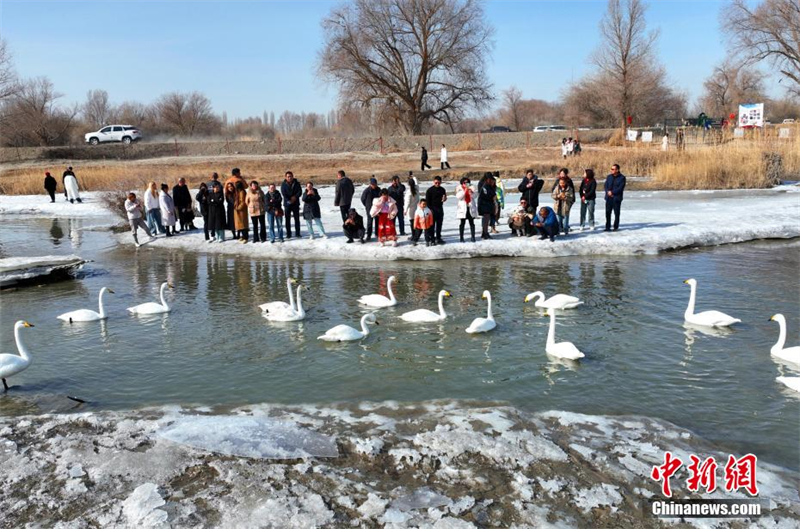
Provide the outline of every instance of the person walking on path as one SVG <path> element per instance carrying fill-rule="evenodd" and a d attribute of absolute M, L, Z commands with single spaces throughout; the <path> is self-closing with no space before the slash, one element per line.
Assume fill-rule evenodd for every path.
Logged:
<path fill-rule="evenodd" d="M 586 226 L 592 231 L 595 226 L 595 213 L 596 191 L 597 184 L 593 169 L 585 169 L 583 178 L 579 188 L 579 192 L 581 200 L 580 219 L 580 227 L 582 231 Z M 588 223 L 586 225 L 587 217 L 588 212 Z"/>
<path fill-rule="evenodd" d="M 197 194 L 196 195 L 195 199 L 198 203 L 200 212 L 203 219 L 203 224 L 204 236 L 206 241 L 210 241 L 209 224 L 209 204 L 208 200 L 209 196 L 209 191 L 206 183 L 201 183 Z"/>
<path fill-rule="evenodd" d="M 339 170 L 337 173 L 337 179 L 335 189 L 334 206 L 339 207 L 343 222 L 347 219 L 351 206 L 354 193 L 354 185 L 351 179 L 347 177 L 344 170 Z"/>
<path fill-rule="evenodd" d="M 295 231 L 296 238 L 300 238 L 300 205 L 302 193 L 302 188 L 299 182 L 295 178 L 291 171 L 285 172 L 285 179 L 281 186 L 281 194 L 284 200 L 284 211 L 286 226 L 286 239 L 292 238 L 291 229 L 291 218 L 294 217 Z"/>
<path fill-rule="evenodd" d="M 51 174 L 49 171 L 45 173 L 44 183 L 44 187 L 51 199 L 51 203 L 55 203 L 55 194 L 57 186 L 57 182 L 55 178 Z"/>
<path fill-rule="evenodd" d="M 388 243 L 393 246 L 397 246 L 397 236 L 395 226 L 395 218 L 398 212 L 398 208 L 396 203 L 389 195 L 389 189 L 383 189 L 378 199 L 374 201 L 370 212 L 370 216 L 377 219 L 377 237 L 381 247 Z"/>
<path fill-rule="evenodd" d="M 63 172 L 62 177 L 62 186 L 64 187 L 64 191 L 65 201 L 69 201 L 68 193 L 66 185 L 66 180 L 67 176 L 71 176 L 75 177 L 75 174 L 72 166 L 70 166 Z"/>
<path fill-rule="evenodd" d="M 396 175 L 392 177 L 392 182 L 388 189 L 389 195 L 395 202 L 397 207 L 397 212 L 396 221 L 401 236 L 406 234 L 404 222 L 405 196 L 406 187 L 400 182 L 400 177 Z"/>
<path fill-rule="evenodd" d="M 161 213 L 160 209 L 158 188 L 155 182 L 151 181 L 148 185 L 148 189 L 144 192 L 144 204 L 146 212 L 147 223 L 150 230 L 153 235 L 157 233 L 166 233 L 162 225 Z"/>
<path fill-rule="evenodd" d="M 274 243 L 276 239 L 276 230 L 277 228 L 278 238 L 282 244 L 284 240 L 283 225 L 282 218 L 284 214 L 282 207 L 283 199 L 281 194 L 277 189 L 275 184 L 270 184 L 266 196 L 266 205 L 269 228 L 269 233 L 270 243 Z"/>
<path fill-rule="evenodd" d="M 136 247 L 140 246 L 138 239 L 137 232 L 139 228 L 143 229 L 148 236 L 150 240 L 155 239 L 142 218 L 143 214 L 143 210 L 141 202 L 136 197 L 135 193 L 130 192 L 124 204 L 132 234 Z"/>
<path fill-rule="evenodd" d="M 318 192 L 313 186 L 313 182 L 307 182 L 305 191 L 302 196 L 303 206 L 303 217 L 306 223 L 309 234 L 309 239 L 313 240 L 315 236 L 314 230 L 312 222 L 318 227 L 322 238 L 327 239 L 323 224 L 321 219 L 320 196 Z"/>
<path fill-rule="evenodd" d="M 611 166 L 611 174 L 608 175 L 604 185 L 606 220 L 605 231 L 610 231 L 611 227 L 611 216 L 613 211 L 614 217 L 613 230 L 617 231 L 619 227 L 620 213 L 626 181 L 626 177 L 620 172 L 620 167 L 617 163 Z"/>
<path fill-rule="evenodd" d="M 266 227 L 265 222 L 266 204 L 265 195 L 258 182 L 254 180 L 251 182 L 247 192 L 246 201 L 248 212 L 253 228 L 253 243 L 259 242 L 266 243 Z"/>
<path fill-rule="evenodd" d="M 236 190 L 235 185 L 231 182 L 226 182 L 224 189 L 224 195 L 227 208 L 226 213 L 227 228 L 231 231 L 233 240 L 237 238 L 237 235 L 235 227 L 235 208 Z"/>
<path fill-rule="evenodd" d="M 242 181 L 237 181 L 235 185 L 234 204 L 234 227 L 236 231 L 236 237 L 241 243 L 246 244 L 249 240 L 249 225 L 247 197 L 247 192 Z"/>
<path fill-rule="evenodd" d="M 448 162 L 448 155 L 447 150 L 445 144 L 442 144 L 440 155 L 440 164 L 441 170 L 444 170 L 445 168 L 449 169 L 451 168 L 449 163 Z"/>
<path fill-rule="evenodd" d="M 427 164 L 428 160 L 428 153 L 426 148 L 422 146 L 421 151 L 421 169 L 423 172 L 426 168 L 431 170 L 431 166 Z"/>
<path fill-rule="evenodd" d="M 407 182 L 408 184 L 404 198 L 405 210 L 405 218 L 409 219 L 410 226 L 413 236 L 414 222 L 414 216 L 416 212 L 417 206 L 420 199 L 419 192 L 419 188 L 417 180 L 413 175 L 413 171 L 409 171 L 409 174 Z"/>
<path fill-rule="evenodd" d="M 546 240 L 549 236 L 550 242 L 554 241 L 559 232 L 559 222 L 556 214 L 551 207 L 541 207 L 533 222 L 534 227 L 540 236 L 540 240 Z"/>
<path fill-rule="evenodd" d="M 434 244 L 434 219 L 433 214 L 427 206 L 427 202 L 424 197 L 418 201 L 418 206 L 412 218 L 412 243 L 415 247 L 424 231 L 426 246 L 430 246 Z"/>
<path fill-rule="evenodd" d="M 165 183 L 161 183 L 161 191 L 159 195 L 159 208 L 160 208 L 162 224 L 168 237 L 177 233 L 175 226 L 177 221 L 174 200 L 169 194 L 169 186 Z"/>
<path fill-rule="evenodd" d="M 574 189 L 570 188 L 567 183 L 566 176 L 560 177 L 557 185 L 551 194 L 554 201 L 554 207 L 559 223 L 560 230 L 564 235 L 568 235 L 570 230 L 569 221 L 570 211 L 575 199 Z"/>
<path fill-rule="evenodd" d="M 365 230 L 364 228 L 363 217 L 360 216 L 355 208 L 351 208 L 348 212 L 348 215 L 343 224 L 343 231 L 347 239 L 346 243 L 353 243 L 354 239 L 358 239 L 360 243 L 364 243 Z"/>
<path fill-rule="evenodd" d="M 434 179 L 433 184 L 426 192 L 425 198 L 427 205 L 431 211 L 434 219 L 434 245 L 440 244 L 444 244 L 441 234 L 444 217 L 443 206 L 447 199 L 447 195 L 445 189 L 441 186 L 442 178 L 437 175 Z"/>
<path fill-rule="evenodd" d="M 225 231 L 227 227 L 226 200 L 221 183 L 218 181 L 214 183 L 211 191 L 208 195 L 208 227 L 209 231 L 212 235 L 208 242 L 210 243 L 215 241 L 221 243 L 225 241 Z"/>
<path fill-rule="evenodd" d="M 177 210 L 180 227 L 181 232 L 190 230 L 195 228 L 193 224 L 194 215 L 192 207 L 192 201 L 190 191 L 186 183 L 185 178 L 181 177 L 178 181 L 177 185 L 172 188 L 172 197 Z"/>
<path fill-rule="evenodd" d="M 521 198 L 526 200 L 528 207 L 533 208 L 534 212 L 538 210 L 539 202 L 539 194 L 541 191 L 544 184 L 544 181 L 537 176 L 532 169 L 528 169 L 519 186 L 518 185 L 518 190 L 521 194 Z"/>
<path fill-rule="evenodd" d="M 478 215 L 477 208 L 477 196 L 475 188 L 471 186 L 469 178 L 465 177 L 460 180 L 460 183 L 456 190 L 457 204 L 457 218 L 460 220 L 459 229 L 460 242 L 465 242 L 464 238 L 465 224 L 468 222 L 470 226 L 471 241 L 476 243 L 475 234 L 475 219 Z"/>
<path fill-rule="evenodd" d="M 478 187 L 478 197 L 477 201 L 478 213 L 482 219 L 482 239 L 491 239 L 489 232 L 489 228 L 491 221 L 491 217 L 495 214 L 496 189 L 494 176 L 489 171 L 484 176 Z"/>
<path fill-rule="evenodd" d="M 367 218 L 366 237 L 366 241 L 369 242 L 372 237 L 374 220 L 371 215 L 371 211 L 374 200 L 380 197 L 380 188 L 379 190 L 377 179 L 373 176 L 370 180 L 369 184 L 362 193 L 361 198 L 361 202 L 365 209 L 365 214 Z M 377 234 L 377 227 L 376 229 L 376 236 Z"/>

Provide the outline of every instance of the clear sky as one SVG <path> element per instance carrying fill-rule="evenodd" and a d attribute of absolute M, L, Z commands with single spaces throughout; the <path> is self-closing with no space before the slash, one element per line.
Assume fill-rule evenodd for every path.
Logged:
<path fill-rule="evenodd" d="M 337 2 L 326 0 L 288 1 L 204 1 L 192 0 L 152 1 L 138 0 L 78 1 L 1 0 L 0 7 L 0 34 L 8 41 L 21 77 L 48 76 L 67 102 L 82 102 L 88 89 L 105 88 L 115 104 L 128 99 L 149 102 L 167 91 L 201 91 L 210 98 L 217 112 L 226 111 L 231 118 L 285 110 L 326 112 L 336 106 L 336 90 L 315 77 L 314 69 L 322 38 L 321 20 Z M 529 98 L 556 100 L 566 83 L 589 71 L 588 57 L 599 41 L 598 25 L 607 5 L 604 0 L 542 1 L 489 0 L 486 4 L 486 16 L 495 29 L 495 47 L 488 71 L 497 93 L 514 84 Z M 648 15 L 649 28 L 659 29 L 658 54 L 677 88 L 687 91 L 692 99 L 701 93 L 703 80 L 726 53 L 718 26 L 722 0 L 651 0 Z"/>

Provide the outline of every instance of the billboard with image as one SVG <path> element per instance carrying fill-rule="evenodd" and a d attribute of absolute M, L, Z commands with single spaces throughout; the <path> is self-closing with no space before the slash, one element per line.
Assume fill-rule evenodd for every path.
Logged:
<path fill-rule="evenodd" d="M 739 105 L 739 127 L 747 128 L 752 127 L 763 127 L 764 123 L 764 106 L 763 102 L 758 104 L 747 104 Z"/>

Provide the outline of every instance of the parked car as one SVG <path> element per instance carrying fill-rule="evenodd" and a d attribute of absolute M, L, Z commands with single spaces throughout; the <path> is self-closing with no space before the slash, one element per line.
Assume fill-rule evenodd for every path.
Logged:
<path fill-rule="evenodd" d="M 492 126 L 491 128 L 481 131 L 483 133 L 494 133 L 511 132 L 513 131 L 509 128 L 504 126 Z"/>
<path fill-rule="evenodd" d="M 121 142 L 124 144 L 129 144 L 142 138 L 141 132 L 135 127 L 128 125 L 111 125 L 106 126 L 95 132 L 85 133 L 85 142 L 94 145 L 107 142 Z"/>
<path fill-rule="evenodd" d="M 563 131 L 567 130 L 565 126 L 561 125 L 551 125 L 549 128 L 549 130 L 554 131 Z"/>
<path fill-rule="evenodd" d="M 549 131 L 551 126 L 547 125 L 543 125 L 541 126 L 537 126 L 533 128 L 533 132 L 544 132 Z"/>
<path fill-rule="evenodd" d="M 795 123 L 795 119 L 789 118 L 785 119 L 784 119 L 782 123 L 785 124 L 791 124 Z"/>

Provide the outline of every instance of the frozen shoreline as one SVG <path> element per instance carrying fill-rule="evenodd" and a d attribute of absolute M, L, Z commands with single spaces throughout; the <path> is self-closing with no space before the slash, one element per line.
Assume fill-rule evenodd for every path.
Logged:
<path fill-rule="evenodd" d="M 493 525 L 503 526 L 570 527 L 576 526 L 661 527 L 661 521 L 644 513 L 643 505 L 660 495 L 659 484 L 648 478 L 650 467 L 661 464 L 665 449 L 687 462 L 690 452 L 724 461 L 728 456 L 702 439 L 667 422 L 640 417 L 602 417 L 555 411 L 529 414 L 507 406 L 435 401 L 409 405 L 390 402 L 357 405 L 305 406 L 252 405 L 232 410 L 171 407 L 135 411 L 37 415 L 0 419 L 0 506 L 9 524 L 89 521 L 102 525 L 140 525 L 155 527 L 199 525 L 230 526 L 253 523 L 286 527 L 331 527 L 379 524 L 392 527 L 458 528 Z M 759 498 L 772 505 L 757 521 L 760 526 L 792 526 L 799 521 L 797 473 L 759 461 Z M 251 424 L 279 424 L 311 439 L 302 449 L 331 456 L 325 438 L 335 439 L 339 457 L 306 457 L 267 459 L 248 451 L 246 457 L 226 455 L 240 449 L 274 451 L 266 439 L 253 448 Z M 687 497 L 684 468 L 672 479 L 676 498 Z M 716 492 L 692 497 L 745 498 L 745 493 Z M 288 449 L 282 429 L 280 450 Z M 694 520 L 703 528 L 711 520 Z M 193 441 L 184 445 L 187 430 Z"/>

